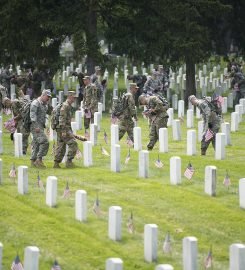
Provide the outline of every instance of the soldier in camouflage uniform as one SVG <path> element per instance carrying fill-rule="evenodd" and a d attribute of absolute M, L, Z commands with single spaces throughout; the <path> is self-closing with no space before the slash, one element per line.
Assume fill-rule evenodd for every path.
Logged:
<path fill-rule="evenodd" d="M 86 133 L 89 128 L 90 123 L 94 123 L 94 113 L 98 111 L 98 106 L 97 89 L 95 85 L 91 83 L 90 78 L 89 76 L 85 76 L 83 79 L 85 86 L 84 91 L 83 100 L 84 118 L 84 125 L 85 131 Z"/>
<path fill-rule="evenodd" d="M 128 136 L 132 142 L 134 142 L 133 131 L 134 126 L 134 122 L 132 118 L 134 118 L 135 121 L 137 121 L 136 111 L 135 104 L 134 95 L 137 93 L 138 89 L 138 88 L 136 83 L 130 83 L 130 88 L 129 92 L 125 94 L 125 101 L 126 103 L 124 112 L 120 115 L 118 116 L 119 124 L 119 139 L 120 141 L 123 136 L 127 131 Z"/>
<path fill-rule="evenodd" d="M 152 76 L 148 77 L 147 82 L 146 80 L 145 84 L 143 88 L 143 92 L 146 94 L 151 95 L 155 92 L 157 92 L 161 91 L 162 87 L 162 83 L 161 82 L 158 78 L 158 72 L 154 70 L 152 72 Z"/>
<path fill-rule="evenodd" d="M 26 155 L 27 150 L 28 146 L 28 140 L 30 133 L 29 131 L 28 131 L 24 128 L 22 118 L 21 111 L 23 107 L 23 105 L 28 101 L 23 99 L 25 98 L 22 98 L 11 100 L 9 98 L 5 97 L 3 100 L 3 105 L 7 108 L 11 108 L 13 113 L 15 123 L 15 127 L 16 127 L 18 133 L 22 133 L 22 143 L 23 155 Z"/>
<path fill-rule="evenodd" d="M 31 165 L 37 167 L 41 168 L 45 168 L 46 167 L 43 163 L 42 158 L 47 154 L 49 147 L 49 142 L 47 137 L 45 133 L 44 133 L 46 118 L 46 114 L 51 114 L 52 108 L 48 103 L 51 96 L 51 91 L 49 90 L 43 90 L 43 91 L 40 97 L 31 102 L 30 112 L 31 126 L 32 127 L 30 127 L 33 138 L 32 144 Z"/>
<path fill-rule="evenodd" d="M 0 84 L 0 112 L 2 110 L 3 106 L 3 101 L 5 97 L 6 99 L 8 92 L 7 93 L 7 88 L 6 88 L 2 85 Z"/>
<path fill-rule="evenodd" d="M 168 106 L 168 102 L 164 99 L 164 103 L 160 100 L 158 96 L 147 96 L 141 95 L 139 98 L 139 105 L 143 105 L 147 107 L 147 109 L 143 114 L 149 118 L 150 122 L 150 132 L 149 136 L 150 140 L 147 146 L 148 150 L 152 150 L 155 144 L 159 139 L 159 129 L 162 128 L 167 127 L 168 116 L 167 112 Z"/>
<path fill-rule="evenodd" d="M 201 155 L 206 155 L 206 151 L 210 143 L 211 141 L 214 149 L 215 149 L 215 136 L 217 132 L 218 134 L 220 127 L 222 118 L 221 114 L 219 114 L 211 109 L 211 108 L 207 100 L 203 99 L 198 99 L 193 95 L 189 96 L 189 100 L 191 104 L 199 108 L 200 112 L 202 115 L 204 123 L 203 124 L 203 134 L 201 144 Z M 206 140 L 206 134 L 208 130 L 209 128 L 213 133 L 213 137 L 207 141 Z"/>
<path fill-rule="evenodd" d="M 66 150 L 66 145 L 68 145 L 68 152 L 67 156 L 66 167 L 69 168 L 74 167 L 72 160 L 73 160 L 78 149 L 78 146 L 73 134 L 71 127 L 72 115 L 72 103 L 74 103 L 76 97 L 76 93 L 73 91 L 69 91 L 68 94 L 67 99 L 62 105 L 60 111 L 59 119 L 59 123 L 57 129 L 56 128 L 57 134 L 57 145 L 55 153 L 55 157 L 54 161 L 55 161 L 53 168 L 60 168 L 59 164 L 62 160 L 65 154 Z"/>

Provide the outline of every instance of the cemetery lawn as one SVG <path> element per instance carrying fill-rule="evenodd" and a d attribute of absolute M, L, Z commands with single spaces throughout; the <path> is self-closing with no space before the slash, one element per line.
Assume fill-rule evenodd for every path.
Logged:
<path fill-rule="evenodd" d="M 58 190 L 57 207 L 53 208 L 48 207 L 45 202 L 45 193 L 37 187 L 37 180 L 38 170 L 30 167 L 30 147 L 27 156 L 19 158 L 14 158 L 14 146 L 9 137 L 9 133 L 3 130 L 4 152 L 1 156 L 3 164 L 3 179 L 0 188 L 0 241 L 3 245 L 3 270 L 8 270 L 17 252 L 23 262 L 24 258 L 24 247 L 29 246 L 36 246 L 40 249 L 39 270 L 50 269 L 56 258 L 63 270 L 75 270 L 84 269 L 88 270 L 105 269 L 106 258 L 117 257 L 123 259 L 124 269 L 154 269 L 157 264 L 170 263 L 177 270 L 182 270 L 182 239 L 187 236 L 195 236 L 198 240 L 198 257 L 199 269 L 203 269 L 203 261 L 212 246 L 214 269 L 224 270 L 229 268 L 229 246 L 234 243 L 245 243 L 245 211 L 239 207 L 238 183 L 240 179 L 245 177 L 245 122 L 240 123 L 239 131 L 231 134 L 232 146 L 226 146 L 226 160 L 214 160 L 214 151 L 210 145 L 205 157 L 200 156 L 200 143 L 197 144 L 197 156 L 186 156 L 186 117 L 182 127 L 182 139 L 179 143 L 172 140 L 172 128 L 168 127 L 169 143 L 169 153 L 158 153 L 158 144 L 149 154 L 149 179 L 138 178 L 138 153 L 131 148 L 131 158 L 127 165 L 124 161 L 128 153 L 128 147 L 126 143 L 127 135 L 120 141 L 121 149 L 121 173 L 110 172 L 110 158 L 101 154 L 101 145 L 110 153 L 110 144 L 106 144 L 103 138 L 105 130 L 110 143 L 110 117 L 107 113 L 103 115 L 101 130 L 98 135 L 98 145 L 93 148 L 93 166 L 89 168 L 83 167 L 83 159 L 75 160 L 76 168 L 67 170 L 62 163 L 62 169 L 53 169 L 52 142 L 45 162 L 47 169 L 39 170 L 41 180 L 45 185 L 48 176 L 56 176 L 58 180 Z M 158 224 L 158 261 L 153 263 L 145 263 L 144 258 L 143 234 L 145 224 Z M 117 242 L 108 239 L 108 208 L 113 205 L 122 206 L 122 240 Z M 27 194 L 23 196 L 17 193 L 17 179 L 9 178 L 9 172 L 14 162 L 16 168 L 21 165 L 27 165 L 29 185 Z M 88 209 L 87 222 L 82 223 L 75 220 L 75 190 L 87 190 Z M 214 198 L 204 193 L 204 173 L 206 165 L 213 165 L 217 167 L 217 194 Z M 182 183 L 177 186 L 170 185 L 169 161 L 172 156 L 181 156 L 182 170 Z M 148 138 L 148 128 L 147 121 L 140 116 L 138 126 L 142 127 L 143 149 L 146 149 Z M 167 232 L 171 234 L 172 254 L 164 254 L 162 250 L 163 241 Z M 196 172 L 191 180 L 187 180 L 183 175 L 185 169 L 190 161 L 194 167 Z M 127 221 L 132 211 L 134 219 L 135 233 L 131 235 L 127 230 Z M 101 216 L 97 217 L 93 211 L 93 205 L 97 195 L 100 202 Z M 231 180 L 231 185 L 228 189 L 222 184 L 227 170 Z M 71 192 L 71 196 L 65 200 L 62 196 L 68 181 Z M 156 168 L 154 164 L 159 155 L 160 160 L 164 163 L 163 168 Z M 230 112 L 224 116 L 225 121 L 230 122 Z M 82 142 L 78 142 L 79 147 L 82 153 Z M 77 133 L 84 135 L 84 129 Z M 197 119 L 194 125 L 197 129 Z"/>

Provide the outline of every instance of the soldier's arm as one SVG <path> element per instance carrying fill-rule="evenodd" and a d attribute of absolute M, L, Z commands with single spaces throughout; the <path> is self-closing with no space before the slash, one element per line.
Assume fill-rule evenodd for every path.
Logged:
<path fill-rule="evenodd" d="M 62 131 L 66 131 L 67 130 L 66 125 L 67 109 L 65 105 L 62 105 L 61 109 L 60 110 L 59 121 L 59 125 Z"/>
<path fill-rule="evenodd" d="M 134 99 L 132 95 L 130 95 L 130 97 L 129 95 L 127 99 L 128 105 L 128 109 L 129 107 L 130 114 L 132 117 L 136 117 L 136 114 L 135 103 Z"/>

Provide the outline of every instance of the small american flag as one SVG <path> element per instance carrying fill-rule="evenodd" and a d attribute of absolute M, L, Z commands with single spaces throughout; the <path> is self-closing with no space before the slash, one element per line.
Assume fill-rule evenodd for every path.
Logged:
<path fill-rule="evenodd" d="M 127 225 L 127 229 L 130 234 L 133 234 L 135 230 L 134 227 L 133 214 L 131 211 L 130 217 L 128 219 Z"/>
<path fill-rule="evenodd" d="M 157 168 L 162 168 L 163 167 L 163 163 L 161 161 L 159 157 L 159 156 L 158 154 L 158 159 L 154 162 L 156 163 L 154 163 Z"/>
<path fill-rule="evenodd" d="M 76 155 L 76 159 L 78 160 L 82 159 L 82 154 L 80 150 L 78 149 L 77 148 Z"/>
<path fill-rule="evenodd" d="M 15 164 L 13 164 L 9 173 L 9 177 L 11 178 L 15 178 L 16 176 L 16 171 Z"/>
<path fill-rule="evenodd" d="M 104 140 L 107 145 L 108 143 L 108 137 L 106 131 L 104 129 Z"/>
<path fill-rule="evenodd" d="M 229 188 L 229 187 L 231 184 L 230 177 L 227 171 L 223 182 L 223 183 L 225 187 Z"/>
<path fill-rule="evenodd" d="M 24 269 L 21 263 L 18 255 L 17 255 L 11 266 L 11 270 L 24 270 Z"/>
<path fill-rule="evenodd" d="M 224 99 L 221 95 L 214 93 L 212 98 L 214 99 L 212 100 L 216 100 L 218 103 L 220 107 L 223 103 L 224 105 Z"/>
<path fill-rule="evenodd" d="M 194 173 L 195 172 L 193 167 L 191 163 L 189 163 L 184 173 L 184 175 L 189 181 L 191 179 Z"/>
<path fill-rule="evenodd" d="M 125 160 L 125 164 L 129 164 L 128 163 L 131 158 L 130 151 L 130 147 L 129 150 Z"/>
<path fill-rule="evenodd" d="M 68 182 L 67 180 L 66 188 L 64 190 L 63 194 L 63 198 L 69 198 L 71 194 L 70 193 L 69 184 L 68 186 Z"/>
<path fill-rule="evenodd" d="M 204 268 L 207 269 L 211 268 L 213 263 L 212 264 L 213 259 L 212 252 L 212 248 L 210 248 L 210 249 L 207 256 L 204 261 Z"/>
<path fill-rule="evenodd" d="M 16 129 L 15 124 L 15 122 L 13 118 L 11 119 L 10 119 L 4 123 L 4 127 L 11 133 L 14 133 Z"/>
<path fill-rule="evenodd" d="M 207 142 L 214 137 L 214 132 L 212 130 L 208 129 L 206 132 L 205 137 L 205 142 Z"/>
<path fill-rule="evenodd" d="M 45 191 L 44 185 L 40 178 L 39 172 L 38 171 L 37 182 L 37 186 L 40 190 Z"/>
<path fill-rule="evenodd" d="M 95 201 L 94 200 L 93 208 L 93 212 L 98 216 L 100 216 L 100 202 L 98 196 L 98 194 Z"/>
<path fill-rule="evenodd" d="M 101 146 L 101 151 L 102 155 L 109 156 L 111 155 L 105 150 L 105 148 Z"/>
<path fill-rule="evenodd" d="M 128 136 L 127 138 L 127 142 L 126 140 L 127 145 L 131 147 L 131 145 L 132 147 L 134 143 L 133 142 Z"/>
<path fill-rule="evenodd" d="M 170 253 L 171 253 L 171 243 L 170 234 L 168 231 L 167 233 L 164 240 L 163 245 L 163 252 L 167 254 Z"/>
<path fill-rule="evenodd" d="M 61 270 L 61 268 L 56 260 L 55 260 L 53 265 L 51 269 L 52 270 Z"/>

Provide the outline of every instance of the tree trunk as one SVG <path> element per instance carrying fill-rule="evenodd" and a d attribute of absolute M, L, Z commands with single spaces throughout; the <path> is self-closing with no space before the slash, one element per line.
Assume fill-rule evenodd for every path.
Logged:
<path fill-rule="evenodd" d="M 98 47 L 97 36 L 97 11 L 96 13 L 97 0 L 90 0 L 89 3 L 88 15 L 87 20 L 87 27 L 86 31 L 87 47 L 88 51 L 87 52 L 87 72 L 90 76 L 93 72 L 94 74 L 94 69 Z"/>
<path fill-rule="evenodd" d="M 195 64 L 192 58 L 187 56 L 186 59 L 186 89 L 184 99 L 185 99 L 185 103 L 187 106 L 188 102 L 188 97 L 191 95 L 196 95 L 196 91 L 195 76 Z"/>

